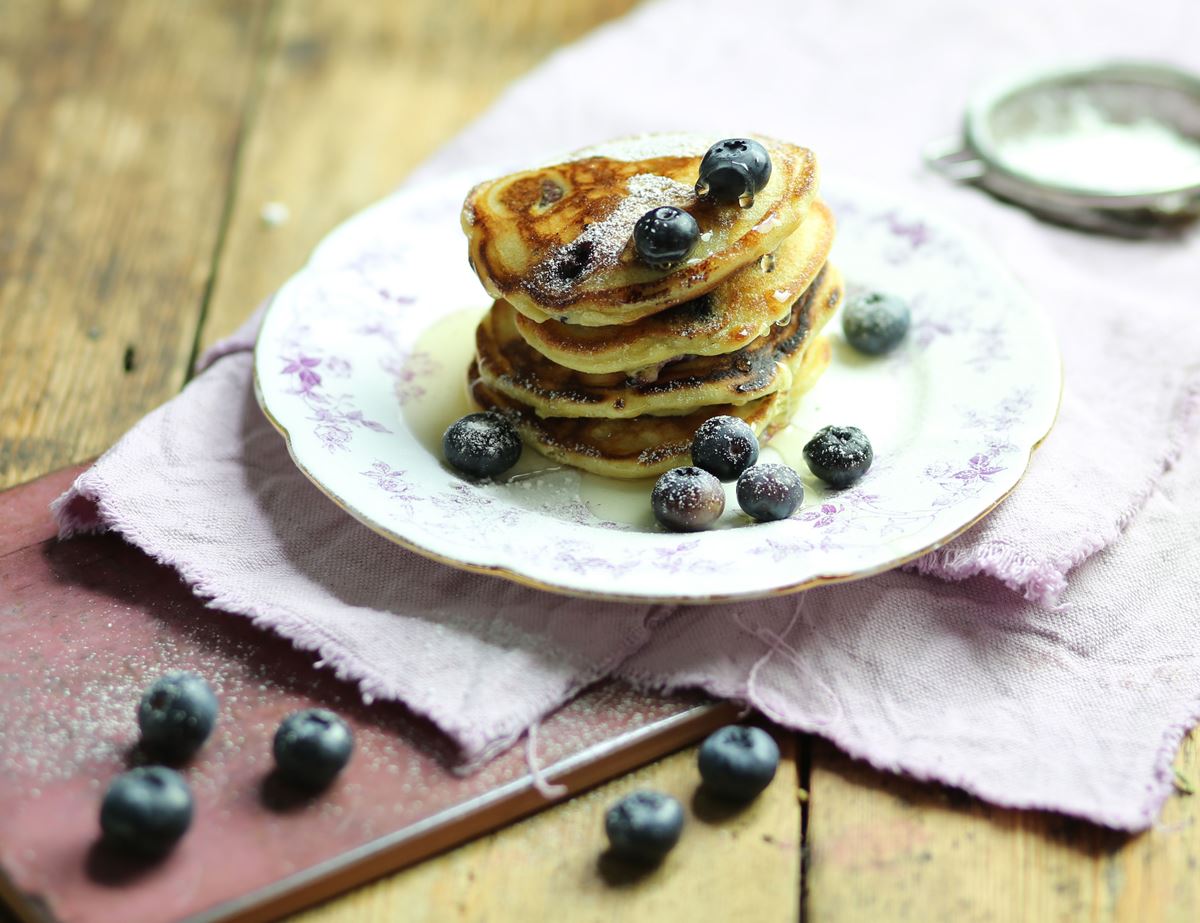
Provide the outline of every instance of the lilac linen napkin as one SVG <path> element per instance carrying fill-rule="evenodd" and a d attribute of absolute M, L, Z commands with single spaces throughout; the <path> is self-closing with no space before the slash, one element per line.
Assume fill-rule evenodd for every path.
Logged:
<path fill-rule="evenodd" d="M 575 602 L 447 569 L 392 546 L 343 514 L 293 469 L 282 442 L 253 403 L 249 324 L 178 398 L 149 416 L 81 478 L 57 506 L 62 532 L 110 527 L 175 568 L 214 606 L 245 615 L 311 649 L 370 696 L 400 699 L 447 730 L 471 764 L 506 746 L 585 683 L 614 672 L 649 687 L 697 686 L 754 705 L 785 725 L 822 734 L 876 765 L 954 784 L 1001 804 L 1056 809 L 1129 830 L 1147 826 L 1170 787 L 1168 763 L 1182 733 L 1200 713 L 1200 624 L 1187 612 L 1200 576 L 1198 465 L 1184 452 L 1178 471 L 1162 474 L 1192 436 L 1200 337 L 1190 316 L 1200 263 L 1200 238 L 1154 244 L 1103 240 L 1041 225 L 1021 212 L 924 176 L 916 161 L 920 143 L 952 127 L 967 84 L 1047 54 L 1181 56 L 1200 22 L 1200 8 L 1183 0 L 1160 2 L 1132 23 L 1110 2 L 1039 8 L 1027 0 L 996 7 L 921 2 L 892 6 L 822 2 L 758 4 L 735 30 L 718 4 L 660 0 L 559 54 L 508 92 L 492 111 L 419 172 L 413 183 L 463 164 L 511 161 L 629 131 L 683 127 L 700 112 L 718 135 L 752 129 L 800 140 L 819 151 L 827 173 L 853 173 L 903 186 L 982 232 L 1054 317 L 1062 341 L 1068 381 L 1060 421 L 1018 492 L 985 522 L 919 566 L 956 584 L 902 572 L 767 603 L 672 609 Z M 648 86 L 676 87 L 688 97 L 666 115 Z"/>

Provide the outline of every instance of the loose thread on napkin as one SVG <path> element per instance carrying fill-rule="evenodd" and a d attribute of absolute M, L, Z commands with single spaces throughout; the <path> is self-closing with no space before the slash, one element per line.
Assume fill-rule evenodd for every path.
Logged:
<path fill-rule="evenodd" d="M 807 667 L 797 650 L 788 643 L 787 639 L 800 619 L 807 601 L 807 593 L 800 595 L 786 627 L 781 634 L 761 625 L 749 626 L 739 612 L 734 614 L 735 625 L 767 645 L 768 649 L 754 664 L 749 671 L 746 683 L 747 698 L 764 713 L 769 713 L 762 696 L 757 691 L 759 673 L 766 665 L 774 654 L 781 654 L 805 676 L 809 677 L 816 686 L 827 696 L 833 705 L 833 714 L 826 718 L 813 717 L 813 723 L 819 726 L 825 726 L 840 719 L 843 714 L 843 708 L 835 692 L 818 674 Z"/>
<path fill-rule="evenodd" d="M 537 735 L 540 725 L 540 721 L 535 721 L 529 728 L 526 734 L 526 743 L 525 754 L 526 764 L 530 772 L 533 786 L 545 798 L 553 800 L 566 796 L 569 790 L 566 785 L 550 782 L 546 777 L 537 757 Z"/>

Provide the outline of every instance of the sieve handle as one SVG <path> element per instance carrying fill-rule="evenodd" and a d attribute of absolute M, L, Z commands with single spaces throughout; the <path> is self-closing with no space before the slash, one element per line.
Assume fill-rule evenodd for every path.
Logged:
<path fill-rule="evenodd" d="M 958 137 L 940 139 L 927 145 L 924 151 L 924 158 L 927 165 L 940 174 L 956 182 L 971 182 L 982 178 L 988 172 L 985 163 Z"/>

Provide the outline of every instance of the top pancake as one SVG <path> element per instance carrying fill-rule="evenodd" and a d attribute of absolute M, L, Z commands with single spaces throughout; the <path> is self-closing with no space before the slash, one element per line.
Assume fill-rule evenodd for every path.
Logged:
<path fill-rule="evenodd" d="M 539 352 L 560 365 L 578 371 L 597 374 L 622 372 L 637 377 L 642 369 L 655 366 L 684 354 L 708 356 L 730 353 L 767 334 L 773 324 L 788 316 L 794 302 L 811 284 L 828 258 L 834 235 L 834 218 L 825 203 L 816 201 L 794 234 L 785 239 L 765 266 L 762 259 L 734 273 L 712 291 L 629 324 L 598 327 L 565 324 L 553 319 L 538 323 L 519 313 L 515 320 L 522 337 Z"/>
<path fill-rule="evenodd" d="M 809 149 L 756 135 L 772 159 L 771 179 L 749 208 L 700 202 L 693 192 L 701 160 L 713 139 L 684 134 L 660 134 L 627 139 L 580 151 L 565 163 L 513 174 L 477 185 L 467 197 L 461 216 L 473 267 L 489 293 L 534 320 L 556 319 L 567 323 L 597 326 L 628 323 L 712 290 L 727 276 L 775 249 L 799 225 L 817 193 L 817 166 Z M 636 259 L 630 242 L 634 223 L 649 210 L 665 204 L 683 208 L 696 219 L 702 235 L 687 260 L 670 270 L 652 269 Z"/>

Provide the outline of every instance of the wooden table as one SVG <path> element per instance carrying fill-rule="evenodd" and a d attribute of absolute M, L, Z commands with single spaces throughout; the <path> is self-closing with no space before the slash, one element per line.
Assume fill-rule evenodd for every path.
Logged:
<path fill-rule="evenodd" d="M 336 223 L 396 186 L 408 171 L 488 104 L 504 85 L 559 45 L 631 7 L 635 0 L 391 0 L 375 3 L 340 0 L 4 0 L 0 5 L 0 488 L 97 454 L 146 412 L 179 391 L 198 352 L 226 333 L 303 262 L 311 247 Z M 310 923 L 365 921 L 691 920 L 818 921 L 1194 920 L 1200 917 L 1200 798 L 1174 797 L 1154 831 L 1134 839 L 1053 816 L 997 810 L 956 792 L 877 773 L 812 738 L 790 740 L 781 777 L 753 809 L 721 824 L 694 823 L 682 846 L 660 871 L 636 882 L 606 883 L 596 871 L 602 809 L 622 792 L 643 784 L 686 795 L 694 785 L 694 752 L 683 752 L 542 814 L 302 915 Z M 1200 775 L 1194 737 L 1177 762 L 1184 779 Z M 262 219 L 265 204 L 285 203 L 291 220 L 273 227 Z"/>

